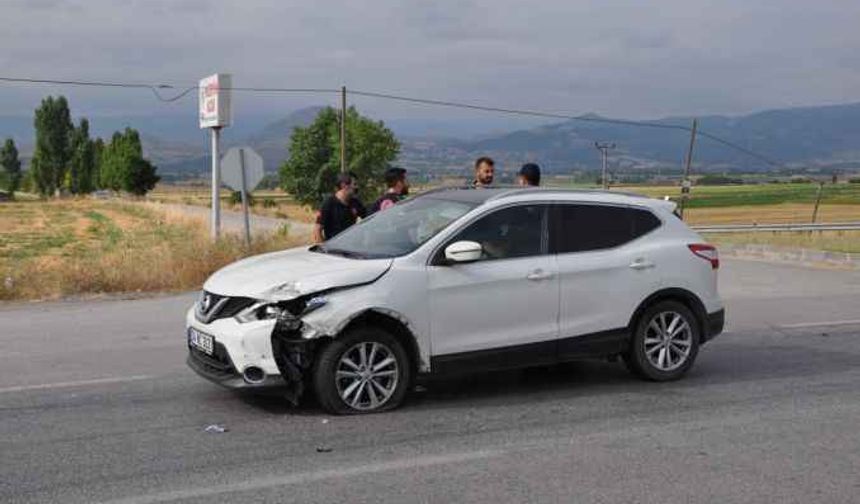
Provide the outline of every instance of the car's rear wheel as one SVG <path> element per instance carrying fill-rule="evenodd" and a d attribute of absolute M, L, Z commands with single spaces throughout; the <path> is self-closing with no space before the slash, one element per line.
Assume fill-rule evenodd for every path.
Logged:
<path fill-rule="evenodd" d="M 397 338 L 381 329 L 373 327 L 362 327 L 350 331 L 335 339 L 322 350 L 318 356 L 314 372 L 314 386 L 317 397 L 323 408 L 334 414 L 352 414 L 371 413 L 393 409 L 401 404 L 407 392 L 412 375 L 411 363 L 405 350 Z"/>
<path fill-rule="evenodd" d="M 644 378 L 655 381 L 666 381 L 678 379 L 686 373 L 694 363 L 698 352 L 700 337 L 700 326 L 694 314 L 684 305 L 675 301 L 662 301 L 648 308 L 638 320 L 629 350 L 624 356 L 625 363 L 636 374 Z"/>

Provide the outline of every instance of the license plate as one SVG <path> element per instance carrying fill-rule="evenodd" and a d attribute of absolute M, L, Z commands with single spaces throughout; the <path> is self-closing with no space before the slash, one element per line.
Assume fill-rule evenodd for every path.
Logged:
<path fill-rule="evenodd" d="M 188 335 L 189 345 L 202 351 L 207 354 L 212 355 L 214 350 L 214 338 L 211 336 L 198 331 L 193 328 L 189 328 Z"/>

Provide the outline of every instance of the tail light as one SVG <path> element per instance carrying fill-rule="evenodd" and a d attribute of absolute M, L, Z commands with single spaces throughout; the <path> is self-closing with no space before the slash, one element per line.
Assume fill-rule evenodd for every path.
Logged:
<path fill-rule="evenodd" d="M 693 254 L 710 262 L 713 270 L 719 269 L 720 264 L 718 252 L 715 246 L 705 244 L 689 244 L 688 247 Z"/>

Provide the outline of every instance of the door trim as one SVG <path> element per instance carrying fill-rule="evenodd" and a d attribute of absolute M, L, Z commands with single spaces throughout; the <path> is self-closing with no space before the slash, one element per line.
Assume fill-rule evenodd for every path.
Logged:
<path fill-rule="evenodd" d="M 481 350 L 431 356 L 430 361 L 431 375 L 455 375 L 553 364 L 566 361 L 609 356 L 623 352 L 627 347 L 630 335 L 628 327 L 610 330 L 553 340 Z"/>

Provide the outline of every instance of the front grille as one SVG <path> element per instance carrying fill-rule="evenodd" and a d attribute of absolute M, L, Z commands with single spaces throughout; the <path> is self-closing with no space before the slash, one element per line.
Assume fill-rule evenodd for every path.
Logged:
<path fill-rule="evenodd" d="M 231 297 L 218 295 L 210 292 L 203 291 L 199 300 L 195 311 L 195 315 L 198 320 L 204 323 L 208 323 L 220 319 L 234 316 L 243 310 L 253 305 L 257 300 L 245 297 Z"/>

